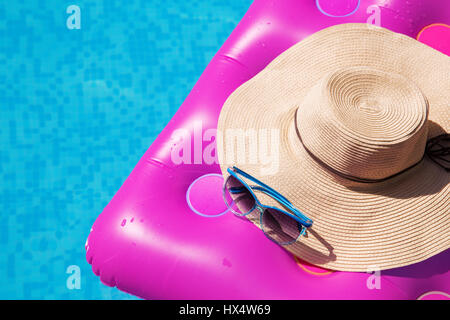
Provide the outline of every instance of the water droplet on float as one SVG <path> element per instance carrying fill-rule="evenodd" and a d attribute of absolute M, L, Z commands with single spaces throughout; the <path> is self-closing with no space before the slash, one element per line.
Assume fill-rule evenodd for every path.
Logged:
<path fill-rule="evenodd" d="M 232 267 L 232 265 L 230 261 L 228 259 L 224 258 L 222 262 L 223 265 L 227 267 Z"/>

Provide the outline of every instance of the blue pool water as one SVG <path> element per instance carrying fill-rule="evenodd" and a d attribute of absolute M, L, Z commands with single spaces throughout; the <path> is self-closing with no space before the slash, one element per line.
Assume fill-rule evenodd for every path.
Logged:
<path fill-rule="evenodd" d="M 0 1 L 0 213 L 2 229 L 0 233 L 0 299 L 131 299 L 135 297 L 101 284 L 86 262 L 84 244 L 93 222 L 121 185 L 134 166 L 183 101 L 207 64 L 231 32 L 250 5 L 251 0 L 194 0 L 184 1 L 136 0 L 46 1 Z M 77 5 L 80 9 L 80 21 L 80 29 L 68 29 L 67 20 L 73 11 L 65 13 L 69 5 Z M 79 273 L 66 273 L 70 265 L 79 270 L 80 289 L 67 284 L 68 278 Z"/>

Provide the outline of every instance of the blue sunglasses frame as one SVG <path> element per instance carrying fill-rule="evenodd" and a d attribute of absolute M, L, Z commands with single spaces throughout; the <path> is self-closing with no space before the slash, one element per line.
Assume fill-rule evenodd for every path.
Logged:
<path fill-rule="evenodd" d="M 260 219 L 261 229 L 264 230 L 262 218 L 263 218 L 264 209 L 273 209 L 286 215 L 293 219 L 299 223 L 299 230 L 300 232 L 299 237 L 305 234 L 307 228 L 313 224 L 312 220 L 306 216 L 299 210 L 293 206 L 291 202 L 277 191 L 255 178 L 249 174 L 234 166 L 226 169 L 230 176 L 226 179 L 223 188 L 223 197 L 226 204 L 233 213 L 234 211 L 226 199 L 226 186 L 228 179 L 232 176 L 238 180 L 251 194 L 255 201 L 255 205 L 246 213 L 238 216 L 245 216 L 258 209 L 260 213 Z M 278 207 L 263 205 L 258 199 L 253 190 L 260 191 L 274 199 L 292 212 L 292 214 Z M 242 192 L 242 188 L 231 188 L 228 192 L 237 194 Z M 250 180 L 259 185 L 253 186 L 248 185 L 240 176 Z M 295 242 L 298 238 L 293 241 L 287 244 Z M 274 239 L 268 237 L 272 240 Z"/>

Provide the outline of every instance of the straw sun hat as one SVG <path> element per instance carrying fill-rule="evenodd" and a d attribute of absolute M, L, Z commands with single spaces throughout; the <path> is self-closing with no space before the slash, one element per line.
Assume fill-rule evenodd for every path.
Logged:
<path fill-rule="evenodd" d="M 302 259 L 325 268 L 348 271 L 366 271 L 370 268 L 388 269 L 417 263 L 449 248 L 450 240 L 450 173 L 446 169 L 443 148 L 447 146 L 450 127 L 450 57 L 443 54 L 409 37 L 381 28 L 364 24 L 343 24 L 324 29 L 305 39 L 284 52 L 253 78 L 234 91 L 224 105 L 219 118 L 218 131 L 223 135 L 218 141 L 219 159 L 228 159 L 227 154 L 231 152 L 225 145 L 229 132 L 239 130 L 244 132 L 277 129 L 279 134 L 277 169 L 273 174 L 262 174 L 260 161 L 249 161 L 251 149 L 247 144 L 233 147 L 244 153 L 247 157 L 230 161 L 221 161 L 221 171 L 228 177 L 226 169 L 232 164 L 261 180 L 287 197 L 297 208 L 314 221 L 307 234 L 285 248 Z M 258 192 L 257 197 L 266 205 L 281 206 L 272 199 Z M 248 217 L 259 227 L 258 217 L 252 213 Z M 429 150 L 441 150 L 441 155 L 434 158 Z"/>

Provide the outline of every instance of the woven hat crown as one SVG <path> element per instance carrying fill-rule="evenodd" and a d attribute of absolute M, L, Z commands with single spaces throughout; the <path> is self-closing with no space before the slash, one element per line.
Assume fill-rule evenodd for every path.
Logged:
<path fill-rule="evenodd" d="M 427 132 L 428 102 L 418 87 L 405 77 L 368 68 L 355 67 L 333 72 L 325 77 L 308 92 L 297 111 L 297 129 L 303 144 L 310 154 L 339 174 L 357 179 L 378 180 L 387 178 L 405 170 L 420 161 L 423 156 L 426 144 Z"/>

